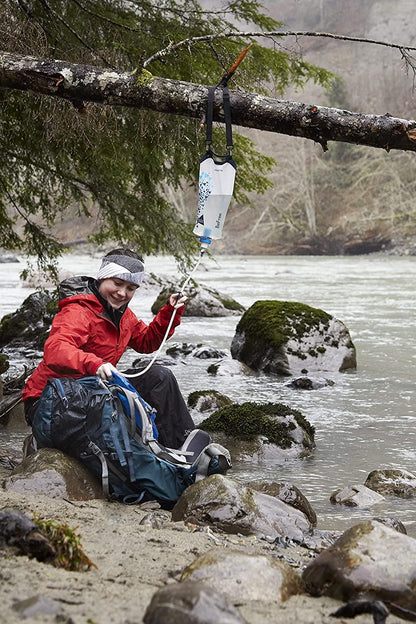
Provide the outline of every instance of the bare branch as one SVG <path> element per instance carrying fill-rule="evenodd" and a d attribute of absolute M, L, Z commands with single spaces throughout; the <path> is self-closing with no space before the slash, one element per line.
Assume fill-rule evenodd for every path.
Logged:
<path fill-rule="evenodd" d="M 273 31 L 269 32 L 249 31 L 235 31 L 227 33 L 206 35 L 188 38 L 176 43 L 171 43 L 165 48 L 157 52 L 144 61 L 143 67 L 147 67 L 150 63 L 163 58 L 180 48 L 186 45 L 188 46 L 200 43 L 209 43 L 219 39 L 242 38 L 262 38 L 278 37 L 280 38 L 292 36 L 297 38 L 302 37 L 307 37 L 330 38 L 338 40 L 364 43 L 388 47 L 398 49 L 405 57 L 404 52 L 412 50 L 416 50 L 416 47 L 409 46 L 372 39 L 335 34 L 331 33 L 303 31 Z"/>

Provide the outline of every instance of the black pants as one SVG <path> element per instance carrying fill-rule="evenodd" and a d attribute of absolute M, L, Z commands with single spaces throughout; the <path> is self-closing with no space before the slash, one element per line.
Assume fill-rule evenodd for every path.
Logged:
<path fill-rule="evenodd" d="M 133 385 L 145 401 L 149 403 L 157 412 L 156 421 L 155 421 L 159 434 L 159 443 L 172 448 L 179 448 L 183 443 L 186 437 L 195 427 L 185 402 L 180 391 L 177 381 L 170 369 L 159 365 L 153 365 L 148 371 L 139 377 L 129 378 L 129 382 Z M 126 373 L 131 374 L 139 371 L 130 368 Z"/>

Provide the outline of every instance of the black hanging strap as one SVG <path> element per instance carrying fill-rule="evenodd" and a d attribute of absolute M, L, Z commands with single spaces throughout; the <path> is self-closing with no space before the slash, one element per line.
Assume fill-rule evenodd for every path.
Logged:
<path fill-rule="evenodd" d="M 226 130 L 226 140 L 227 150 L 230 155 L 233 147 L 232 133 L 231 114 L 230 98 L 228 86 L 223 87 L 223 103 L 225 120 Z"/>
<path fill-rule="evenodd" d="M 232 135 L 231 110 L 229 91 L 228 86 L 222 87 L 223 97 L 223 103 L 226 132 L 226 145 L 228 154 L 231 154 L 233 146 Z M 207 151 L 212 151 L 212 139 L 213 117 L 214 96 L 217 87 L 209 87 L 208 90 L 207 115 L 206 122 L 206 139 Z"/>

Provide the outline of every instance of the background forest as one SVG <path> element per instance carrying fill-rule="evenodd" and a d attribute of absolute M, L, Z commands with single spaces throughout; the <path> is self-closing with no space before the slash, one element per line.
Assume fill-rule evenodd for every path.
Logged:
<path fill-rule="evenodd" d="M 278 162 L 270 176 L 274 184 L 264 195 L 253 198 L 254 208 L 234 204 L 227 224 L 224 248 L 229 251 L 234 247 L 253 253 L 354 253 L 374 250 L 391 241 L 396 243 L 414 237 L 416 222 L 416 161 L 414 153 L 392 152 L 340 143 L 330 143 L 328 152 L 324 153 L 321 146 L 304 139 L 255 131 L 249 133 L 259 147 Z M 299 45 L 308 61 L 329 69 L 337 76 L 328 90 L 309 84 L 301 90 L 288 89 L 284 95 L 285 99 L 373 114 L 389 114 L 413 120 L 416 116 L 414 73 L 407 71 L 399 51 L 361 43 L 302 37 L 297 41 L 285 39 L 283 45 L 295 50 Z M 327 32 L 411 45 L 415 45 L 414 18 L 414 3 L 410 0 L 398 0 L 393 4 L 385 0 L 304 0 L 297 2 L 270 0 L 263 4 L 271 16 L 284 22 L 288 30 Z M 235 245 L 237 231 L 241 236 Z"/>

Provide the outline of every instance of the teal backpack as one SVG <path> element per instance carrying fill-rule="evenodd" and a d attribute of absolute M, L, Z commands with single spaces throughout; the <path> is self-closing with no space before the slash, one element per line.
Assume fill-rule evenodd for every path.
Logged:
<path fill-rule="evenodd" d="M 97 377 L 87 377 L 76 380 L 69 378 L 50 379 L 42 394 L 33 417 L 32 428 L 38 447 L 49 447 L 56 448 L 82 461 L 90 471 L 101 479 L 104 494 L 109 498 L 132 504 L 156 499 L 164 508 L 171 508 L 188 486 L 210 474 L 226 472 L 231 466 L 230 454 L 224 447 L 213 443 L 208 433 L 196 428 L 191 432 L 180 449 L 170 449 L 160 444 L 157 439 L 157 429 L 154 422 L 155 413 L 125 378 L 114 374 L 112 382 L 105 382 Z"/>

